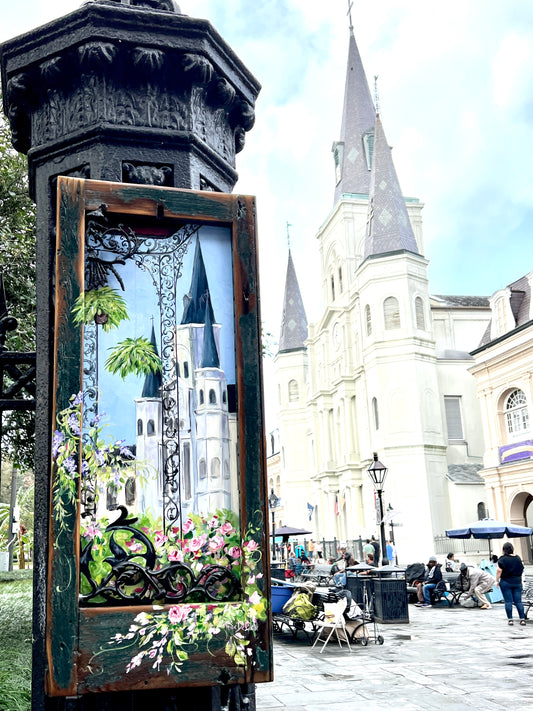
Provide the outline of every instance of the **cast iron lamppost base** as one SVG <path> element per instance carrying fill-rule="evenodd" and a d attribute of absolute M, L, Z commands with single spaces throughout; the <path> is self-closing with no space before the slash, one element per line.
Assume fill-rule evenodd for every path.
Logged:
<path fill-rule="evenodd" d="M 384 566 L 389 564 L 386 551 L 385 528 L 383 520 L 383 511 L 382 494 L 384 487 L 384 483 L 388 469 L 378 460 L 378 455 L 374 451 L 373 456 L 373 461 L 369 467 L 368 472 L 378 496 L 380 525 L 380 539 L 382 555 L 381 565 Z"/>

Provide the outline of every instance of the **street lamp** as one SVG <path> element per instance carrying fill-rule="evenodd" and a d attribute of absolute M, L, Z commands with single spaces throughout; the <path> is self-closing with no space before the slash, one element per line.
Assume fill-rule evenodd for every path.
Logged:
<path fill-rule="evenodd" d="M 386 551 L 385 528 L 383 520 L 383 513 L 382 494 L 384 487 L 384 483 L 388 469 L 378 460 L 378 455 L 374 451 L 373 456 L 373 461 L 368 468 L 368 472 L 378 496 L 379 507 L 380 533 L 382 557 L 382 567 L 389 564 Z"/>
<path fill-rule="evenodd" d="M 268 500 L 269 506 L 271 510 L 272 518 L 272 560 L 275 561 L 276 559 L 275 544 L 275 513 L 274 509 L 278 507 L 278 498 L 275 494 L 272 487 Z"/>

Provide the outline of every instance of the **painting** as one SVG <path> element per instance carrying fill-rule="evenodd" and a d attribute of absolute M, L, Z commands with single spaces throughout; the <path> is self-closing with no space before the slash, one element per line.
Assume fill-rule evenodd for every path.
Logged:
<path fill-rule="evenodd" d="M 248 197 L 60 178 L 58 185 L 58 236 L 56 272 L 55 377 L 52 490 L 50 586 L 48 611 L 49 695 L 185 685 L 238 683 L 270 680 L 272 666 L 268 594 L 268 572 L 265 568 L 265 466 L 261 380 L 260 324 L 255 235 L 255 203 Z"/>

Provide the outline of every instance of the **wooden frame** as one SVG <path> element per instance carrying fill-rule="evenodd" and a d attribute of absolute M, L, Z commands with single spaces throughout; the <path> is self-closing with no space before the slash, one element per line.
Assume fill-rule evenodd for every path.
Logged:
<path fill-rule="evenodd" d="M 145 225 L 176 224 L 176 228 L 189 223 L 228 228 L 231 238 L 235 342 L 240 534 L 245 543 L 242 551 L 254 551 L 254 577 L 259 592 L 247 599 L 244 584 L 239 603 L 222 602 L 209 605 L 213 613 L 223 615 L 224 605 L 239 606 L 257 620 L 250 632 L 245 652 L 246 662 L 228 652 L 228 637 L 216 634 L 207 645 L 198 644 L 180 664 L 179 672 L 168 665 L 166 650 L 158 666 L 150 664 L 147 656 L 142 662 L 131 664 L 133 646 L 143 640 L 139 636 L 114 645 L 112 639 L 116 634 L 124 637 L 142 612 L 156 619 L 171 619 L 169 610 L 180 606 L 126 605 L 80 606 L 80 486 L 83 454 L 76 452 L 77 470 L 73 475 L 74 494 L 61 487 L 61 462 L 57 457 L 51 473 L 51 512 L 47 620 L 48 696 L 74 695 L 94 692 L 271 681 L 273 664 L 269 603 L 268 526 L 263 417 L 259 297 L 254 198 L 245 196 L 62 178 L 58 180 L 58 208 L 55 301 L 55 356 L 53 422 L 72 402 L 73 395 L 83 390 L 88 365 L 84 345 L 84 328 L 73 321 L 73 305 L 86 287 L 86 216 L 104 208 L 107 216 Z"/>

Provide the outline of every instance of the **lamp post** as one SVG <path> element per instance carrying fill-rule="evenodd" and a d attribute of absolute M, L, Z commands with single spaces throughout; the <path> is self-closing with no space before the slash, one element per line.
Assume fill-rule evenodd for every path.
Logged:
<path fill-rule="evenodd" d="M 268 500 L 269 506 L 271 510 L 272 518 L 272 560 L 276 561 L 275 542 L 275 513 L 274 509 L 277 508 L 278 502 L 278 498 L 275 494 L 272 487 Z"/>
<path fill-rule="evenodd" d="M 380 527 L 380 534 L 382 558 L 382 567 L 389 564 L 386 551 L 385 530 L 383 511 L 382 494 L 384 487 L 384 483 L 388 469 L 378 460 L 378 455 L 374 451 L 373 456 L 373 461 L 368 468 L 368 472 L 378 496 Z"/>

